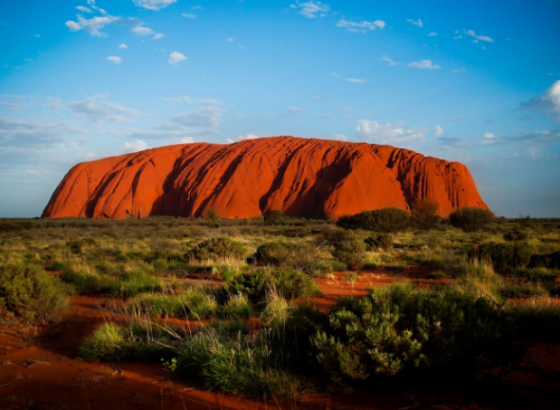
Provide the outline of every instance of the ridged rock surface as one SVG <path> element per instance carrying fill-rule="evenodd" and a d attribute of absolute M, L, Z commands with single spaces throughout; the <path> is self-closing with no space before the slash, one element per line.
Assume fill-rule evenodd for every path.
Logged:
<path fill-rule="evenodd" d="M 225 145 L 202 143 L 167 146 L 78 164 L 71 169 L 59 185 L 43 213 L 46 218 L 77 217 L 112 218 L 118 219 L 156 215 L 195 217 L 204 216 L 208 208 L 215 208 L 222 218 L 247 218 L 261 216 L 266 210 L 279 210 L 290 216 L 337 218 L 343 215 L 386 207 L 408 209 L 418 198 L 432 198 L 440 204 L 440 214 L 445 217 L 455 209 L 465 206 L 488 208 L 480 196 L 468 169 L 462 164 L 424 156 L 411 151 L 390 146 L 288 137 L 274 137 L 246 141 Z"/>

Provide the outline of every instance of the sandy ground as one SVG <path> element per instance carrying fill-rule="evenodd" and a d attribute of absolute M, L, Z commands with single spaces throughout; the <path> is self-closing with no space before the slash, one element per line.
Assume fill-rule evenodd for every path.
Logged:
<path fill-rule="evenodd" d="M 508 375 L 496 397 L 468 398 L 468 392 L 459 398 L 442 396 L 432 397 L 380 388 L 372 392 L 351 393 L 331 395 L 309 395 L 297 403 L 279 402 L 273 399 L 266 401 L 250 400 L 205 390 L 195 383 L 173 380 L 171 374 L 163 366 L 137 363 L 86 363 L 79 358 L 78 351 L 83 340 L 99 325 L 109 320 L 107 310 L 108 300 L 100 296 L 87 296 L 77 295 L 72 297 L 64 318 L 60 323 L 47 326 L 20 326 L 0 329 L 0 410 L 34 409 L 43 410 L 65 410 L 186 409 L 190 410 L 205 409 L 354 409 L 358 410 L 373 409 L 387 410 L 412 409 L 560 409 L 560 345 L 538 343 L 530 346 L 530 356 L 520 368 Z M 371 287 L 407 280 L 422 286 L 434 286 L 443 281 L 426 279 L 427 270 L 409 269 L 401 272 L 366 271 L 352 280 L 343 271 L 317 281 L 325 296 L 308 300 L 324 312 L 341 297 L 350 295 L 361 296 L 366 294 Z M 119 315 L 111 314 L 110 320 L 119 320 Z M 210 281 L 203 278 L 196 278 L 197 281 Z"/>

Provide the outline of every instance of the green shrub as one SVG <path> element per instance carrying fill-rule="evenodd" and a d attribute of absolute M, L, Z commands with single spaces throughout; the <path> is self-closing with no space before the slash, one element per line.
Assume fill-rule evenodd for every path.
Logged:
<path fill-rule="evenodd" d="M 468 255 L 470 259 L 477 259 L 481 261 L 488 261 L 492 263 L 495 273 L 512 275 L 517 267 L 526 267 L 529 263 L 531 259 L 532 250 L 527 244 L 518 242 L 512 243 L 498 243 L 491 242 L 473 246 Z"/>
<path fill-rule="evenodd" d="M 367 250 L 370 251 L 379 250 L 377 249 L 388 250 L 393 244 L 393 238 L 391 234 L 383 233 L 373 233 L 368 237 L 364 241 L 367 246 Z"/>
<path fill-rule="evenodd" d="M 269 266 L 289 267 L 303 271 L 311 275 L 321 269 L 317 264 L 321 264 L 321 256 L 319 250 L 315 246 L 308 242 L 293 244 L 278 242 L 269 242 L 258 247 L 256 252 L 253 257 L 253 261 Z"/>
<path fill-rule="evenodd" d="M 440 206 L 438 202 L 431 198 L 424 198 L 416 201 L 413 205 L 411 211 L 411 220 L 414 225 L 418 228 L 422 229 L 427 230 L 435 228 L 441 219 L 439 215 L 439 210 Z"/>
<path fill-rule="evenodd" d="M 122 357 L 127 355 L 127 344 L 125 335 L 125 331 L 121 326 L 111 323 L 105 323 L 95 330 L 94 333 L 85 340 L 81 347 L 80 352 L 81 357 L 88 361 L 99 360 L 120 360 Z"/>
<path fill-rule="evenodd" d="M 215 208 L 211 207 L 206 210 L 205 219 L 211 224 L 216 224 L 220 221 L 220 217 L 217 210 Z"/>
<path fill-rule="evenodd" d="M 0 266 L 0 316 L 11 317 L 28 321 L 38 318 L 47 323 L 52 317 L 67 306 L 67 296 L 72 292 L 71 288 L 63 283 L 56 277 L 44 273 L 40 267 L 30 264 L 9 264 Z"/>
<path fill-rule="evenodd" d="M 218 293 L 218 300 L 223 302 L 233 295 L 244 294 L 254 303 L 258 303 L 264 301 L 269 293 L 274 292 L 280 296 L 290 300 L 302 297 L 306 297 L 320 294 L 320 290 L 315 283 L 312 278 L 296 270 L 289 268 L 280 268 L 272 269 L 260 268 L 253 271 L 243 273 L 235 277 L 230 281 L 225 283 Z"/>
<path fill-rule="evenodd" d="M 452 226 L 459 228 L 466 232 L 474 232 L 485 228 L 495 217 L 493 213 L 490 210 L 473 207 L 463 207 L 458 209 L 449 215 L 449 220 Z"/>
<path fill-rule="evenodd" d="M 537 267 L 542 267 L 552 269 L 560 269 L 560 251 L 554 252 L 549 254 L 543 255 L 533 255 L 528 266 L 532 268 Z"/>
<path fill-rule="evenodd" d="M 264 224 L 267 225 L 277 225 L 281 224 L 283 217 L 283 215 L 281 211 L 277 210 L 269 210 L 264 213 Z"/>
<path fill-rule="evenodd" d="M 191 286 L 184 292 L 177 295 L 169 295 L 148 293 L 139 295 L 127 303 L 127 310 L 156 317 L 176 317 L 178 318 L 189 317 L 197 319 L 210 317 L 216 313 L 218 309 L 218 305 L 215 299 L 204 288 L 196 286 Z"/>
<path fill-rule="evenodd" d="M 363 241 L 357 240 L 350 241 L 343 241 L 335 244 L 332 252 L 332 256 L 337 260 L 345 264 L 350 268 L 354 267 L 362 263 L 366 250 L 366 245 Z"/>
<path fill-rule="evenodd" d="M 558 278 L 558 274 L 552 270 L 544 268 L 520 268 L 518 267 L 515 271 L 514 276 L 519 277 L 525 278 L 529 281 L 536 283 L 549 282 L 554 282 Z"/>
<path fill-rule="evenodd" d="M 236 295 L 231 295 L 225 304 L 221 308 L 220 312 L 222 316 L 228 317 L 241 318 L 248 318 L 254 313 L 253 308 L 247 296 L 243 294 L 238 294 Z"/>
<path fill-rule="evenodd" d="M 247 251 L 245 245 L 239 242 L 237 242 L 225 237 L 219 237 L 206 240 L 200 243 L 193 249 L 186 253 L 185 258 L 187 260 L 193 260 L 202 261 L 211 260 L 216 261 L 216 260 L 229 258 L 236 259 L 245 259 Z"/>
<path fill-rule="evenodd" d="M 360 229 L 388 233 L 401 231 L 405 229 L 409 226 L 410 219 L 407 211 L 396 208 L 391 207 L 368 211 L 364 211 L 358 214 L 351 216 L 344 216 L 337 221 L 337 226 L 347 229 Z"/>
<path fill-rule="evenodd" d="M 318 362 L 335 383 L 353 380 L 363 380 L 375 375 L 413 374 L 420 371 L 436 371 L 443 375 L 449 372 L 463 376 L 489 372 L 495 368 L 504 369 L 516 361 L 518 350 L 507 322 L 495 304 L 487 299 L 446 289 L 438 291 L 415 290 L 408 284 L 373 290 L 370 296 L 360 299 L 344 299 L 332 308 L 328 326 L 313 337 L 312 341 Z"/>
<path fill-rule="evenodd" d="M 507 241 L 523 241 L 527 239 L 528 235 L 524 232 L 515 229 L 505 233 L 502 238 Z"/>

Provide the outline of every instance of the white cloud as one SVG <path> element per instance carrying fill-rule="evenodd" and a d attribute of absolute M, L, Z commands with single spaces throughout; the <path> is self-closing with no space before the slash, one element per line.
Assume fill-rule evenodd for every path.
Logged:
<path fill-rule="evenodd" d="M 119 45 L 118 48 L 121 49 L 128 49 L 128 46 L 125 44 L 123 43 Z"/>
<path fill-rule="evenodd" d="M 235 41 L 234 38 L 230 37 L 225 40 L 225 41 L 229 43 L 233 43 Z"/>
<path fill-rule="evenodd" d="M 153 40 L 157 40 L 163 38 L 164 36 L 164 34 L 160 33 L 155 34 L 152 38 Z"/>
<path fill-rule="evenodd" d="M 302 114 L 304 111 L 301 109 L 297 107 L 288 107 L 284 116 L 296 116 Z"/>
<path fill-rule="evenodd" d="M 444 134 L 444 130 L 443 129 L 440 125 L 436 125 L 436 129 L 435 134 L 437 136 L 442 136 Z"/>
<path fill-rule="evenodd" d="M 301 14 L 308 18 L 325 17 L 330 10 L 330 6 L 317 1 L 318 2 L 309 1 L 302 3 L 298 1 L 296 3 L 289 6 L 295 9 L 299 9 L 300 13 Z"/>
<path fill-rule="evenodd" d="M 490 37 L 482 35 L 476 35 L 476 33 L 472 30 L 463 30 L 463 33 L 466 35 L 473 37 L 475 42 L 482 41 L 487 42 L 494 43 L 494 40 Z M 460 35 L 459 38 L 461 38 Z"/>
<path fill-rule="evenodd" d="M 87 0 L 87 4 L 93 9 L 100 12 L 102 14 L 107 15 L 108 13 L 103 9 L 96 6 L 95 1 L 96 0 Z"/>
<path fill-rule="evenodd" d="M 544 114 L 554 118 L 560 124 L 560 80 L 557 80 L 543 93 L 535 97 L 529 101 L 521 104 L 521 108 L 541 110 Z"/>
<path fill-rule="evenodd" d="M 344 134 L 334 134 L 333 137 L 335 140 L 344 141 L 348 141 L 348 136 Z"/>
<path fill-rule="evenodd" d="M 122 61 L 121 57 L 115 56 L 109 56 L 108 55 L 107 60 L 112 62 L 116 64 L 120 64 Z"/>
<path fill-rule="evenodd" d="M 430 32 L 428 35 L 428 37 L 434 37 L 438 35 L 436 32 Z"/>
<path fill-rule="evenodd" d="M 467 69 L 466 68 L 463 68 L 459 69 L 453 69 L 452 72 L 455 73 L 463 73 L 467 71 Z"/>
<path fill-rule="evenodd" d="M 360 83 L 364 83 L 367 81 L 364 79 L 352 78 L 348 78 L 344 77 L 339 74 L 335 73 L 331 73 L 331 76 L 341 79 L 347 82 L 353 83 L 357 83 L 362 84 Z"/>
<path fill-rule="evenodd" d="M 133 0 L 134 2 L 137 6 L 152 10 L 158 11 L 163 8 L 165 8 L 172 4 L 176 2 L 178 0 Z"/>
<path fill-rule="evenodd" d="M 381 60 L 386 62 L 389 67 L 391 67 L 397 65 L 397 63 L 393 60 L 390 58 L 386 56 L 383 56 L 381 59 Z"/>
<path fill-rule="evenodd" d="M 495 143 L 499 141 L 495 134 L 488 132 L 484 133 L 483 133 L 481 137 L 483 138 L 482 145 L 494 144 Z"/>
<path fill-rule="evenodd" d="M 133 28 L 132 31 L 133 32 L 136 34 L 143 36 L 154 34 L 156 33 L 151 29 L 152 28 L 141 26 L 143 25 L 138 25 Z"/>
<path fill-rule="evenodd" d="M 412 19 L 407 19 L 406 21 L 411 24 L 419 28 L 421 28 L 423 27 L 423 23 L 421 19 L 416 20 Z"/>
<path fill-rule="evenodd" d="M 173 51 L 170 55 L 169 61 L 168 59 L 169 64 L 173 65 L 177 64 L 182 61 L 187 60 L 187 57 L 181 53 L 176 51 Z"/>
<path fill-rule="evenodd" d="M 191 19 L 196 19 L 197 17 L 197 15 L 193 13 L 182 13 L 181 15 L 184 17 Z"/>
<path fill-rule="evenodd" d="M 246 140 L 252 140 L 262 138 L 257 135 L 253 134 L 248 134 L 244 136 L 239 136 L 238 139 L 239 141 Z"/>
<path fill-rule="evenodd" d="M 94 17 L 90 19 L 85 19 L 78 15 L 78 21 L 68 21 L 64 24 L 72 31 L 75 32 L 81 30 L 83 30 L 93 36 L 106 36 L 106 34 L 101 31 L 104 27 L 120 20 L 120 17 L 111 16 L 107 15 L 102 17 Z"/>
<path fill-rule="evenodd" d="M 180 143 L 185 144 L 189 144 L 194 143 L 194 139 L 191 137 L 185 137 L 180 140 Z"/>
<path fill-rule="evenodd" d="M 171 118 L 173 121 L 184 126 L 189 127 L 218 127 L 220 123 L 220 119 L 223 112 L 223 110 L 219 108 L 215 107 L 203 107 L 196 110 L 191 111 L 186 113 L 173 115 Z"/>
<path fill-rule="evenodd" d="M 434 65 L 432 61 L 430 60 L 422 60 L 417 62 L 412 62 L 408 64 L 409 67 L 423 69 L 439 69 L 442 67 L 438 65 Z"/>
<path fill-rule="evenodd" d="M 143 140 L 137 139 L 133 141 L 135 142 L 127 142 L 122 145 L 121 148 L 122 151 L 127 153 L 131 153 L 145 150 L 150 148 Z"/>
<path fill-rule="evenodd" d="M 85 119 L 92 124 L 97 125 L 103 122 L 118 122 L 129 121 L 140 116 L 139 111 L 106 101 L 97 101 L 98 98 L 102 98 L 105 96 L 95 96 L 79 101 L 68 102 L 67 106 L 68 110 L 76 115 Z"/>
<path fill-rule="evenodd" d="M 384 125 L 377 123 L 379 122 L 362 119 L 358 123 L 356 130 L 356 137 L 360 140 L 365 140 L 373 143 L 382 144 L 397 145 L 405 143 L 421 142 L 426 141 L 422 130 L 413 130 L 403 126 L 398 126 L 388 123 Z"/>
<path fill-rule="evenodd" d="M 92 13 L 92 10 L 84 6 L 76 6 L 75 8 L 80 11 L 87 13 Z"/>
<path fill-rule="evenodd" d="M 367 21 L 363 21 L 359 22 L 348 20 L 342 19 L 337 23 L 337 27 L 345 28 L 347 30 L 351 32 L 360 32 L 365 33 L 369 31 L 374 31 L 378 28 L 383 29 L 386 24 L 383 20 Z"/>
<path fill-rule="evenodd" d="M 229 144 L 235 143 L 234 142 L 234 140 L 230 138 L 229 138 L 225 140 L 227 141 L 226 142 Z"/>

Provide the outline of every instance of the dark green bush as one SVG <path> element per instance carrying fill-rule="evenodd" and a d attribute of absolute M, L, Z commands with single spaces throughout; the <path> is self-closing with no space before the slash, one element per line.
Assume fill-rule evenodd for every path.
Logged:
<path fill-rule="evenodd" d="M 560 268 L 560 251 L 554 252 L 549 254 L 543 255 L 532 255 L 529 265 L 530 268 L 542 267 L 552 269 L 556 269 Z"/>
<path fill-rule="evenodd" d="M 8 316 L 29 321 L 38 318 L 45 322 L 49 321 L 52 316 L 67 306 L 67 296 L 72 292 L 71 288 L 60 281 L 57 277 L 46 274 L 40 267 L 32 264 L 13 264 L 0 266 L 0 312 L 0 316 Z"/>
<path fill-rule="evenodd" d="M 524 232 L 515 229 L 505 233 L 502 238 L 507 241 L 522 241 L 527 239 L 528 235 Z"/>
<path fill-rule="evenodd" d="M 458 293 L 447 289 L 436 291 L 416 290 L 410 285 L 400 285 L 373 290 L 370 296 L 360 299 L 345 299 L 332 308 L 328 326 L 313 337 L 317 360 L 335 383 L 353 380 L 364 380 L 376 375 L 412 374 L 433 371 L 448 375 L 452 372 L 462 377 L 486 374 L 497 368 L 504 370 L 516 362 L 518 350 L 514 342 L 514 335 L 500 310 L 490 300 L 471 294 Z"/>
<path fill-rule="evenodd" d="M 458 209 L 449 215 L 449 220 L 452 226 L 459 228 L 466 232 L 474 232 L 485 228 L 488 224 L 494 220 L 495 216 L 490 210 L 473 207 L 463 207 Z"/>
<path fill-rule="evenodd" d="M 211 260 L 215 260 L 227 258 L 244 259 L 246 256 L 247 251 L 245 245 L 239 242 L 237 242 L 225 237 L 219 237 L 206 240 L 200 243 L 193 249 L 186 253 L 185 258 L 187 260 L 195 260 L 200 261 Z"/>
<path fill-rule="evenodd" d="M 405 229 L 409 226 L 410 220 L 408 212 L 397 208 L 390 207 L 369 211 L 364 211 L 358 214 L 351 216 L 345 216 L 340 218 L 337 222 L 337 226 L 347 229 L 360 229 L 388 233 L 401 231 Z"/>
<path fill-rule="evenodd" d="M 525 243 L 516 242 L 514 243 L 498 243 L 491 242 L 483 244 L 475 245 L 468 253 L 469 258 L 478 260 L 491 262 L 496 273 L 508 275 L 513 275 L 517 267 L 526 267 L 529 263 L 531 259 L 532 249 Z"/>
<path fill-rule="evenodd" d="M 260 268 L 249 272 L 243 273 L 235 277 L 230 281 L 226 282 L 222 288 L 218 292 L 218 300 L 223 303 L 230 295 L 246 294 L 253 303 L 258 303 L 264 301 L 269 292 L 275 292 L 280 296 L 289 300 L 298 298 L 311 296 L 320 293 L 319 289 L 311 277 L 296 270 L 288 268 L 278 268 L 274 269 Z"/>
<path fill-rule="evenodd" d="M 424 198 L 415 202 L 412 207 L 411 212 L 411 220 L 415 227 L 422 229 L 427 230 L 435 228 L 441 219 L 439 215 L 439 210 L 440 206 L 438 202 L 433 199 L 429 198 Z"/>
<path fill-rule="evenodd" d="M 332 252 L 332 256 L 337 260 L 345 264 L 350 268 L 354 267 L 362 263 L 366 250 L 366 245 L 363 241 L 357 240 L 352 240 L 348 241 L 342 241 L 335 244 Z"/>
<path fill-rule="evenodd" d="M 283 215 L 281 211 L 277 210 L 269 210 L 264 213 L 263 218 L 264 216 L 264 224 L 267 225 L 277 225 L 281 224 L 283 217 Z"/>
<path fill-rule="evenodd" d="M 368 237 L 364 241 L 367 246 L 367 251 L 372 251 L 380 249 L 387 250 L 393 245 L 393 238 L 391 234 L 383 233 L 373 233 Z"/>

